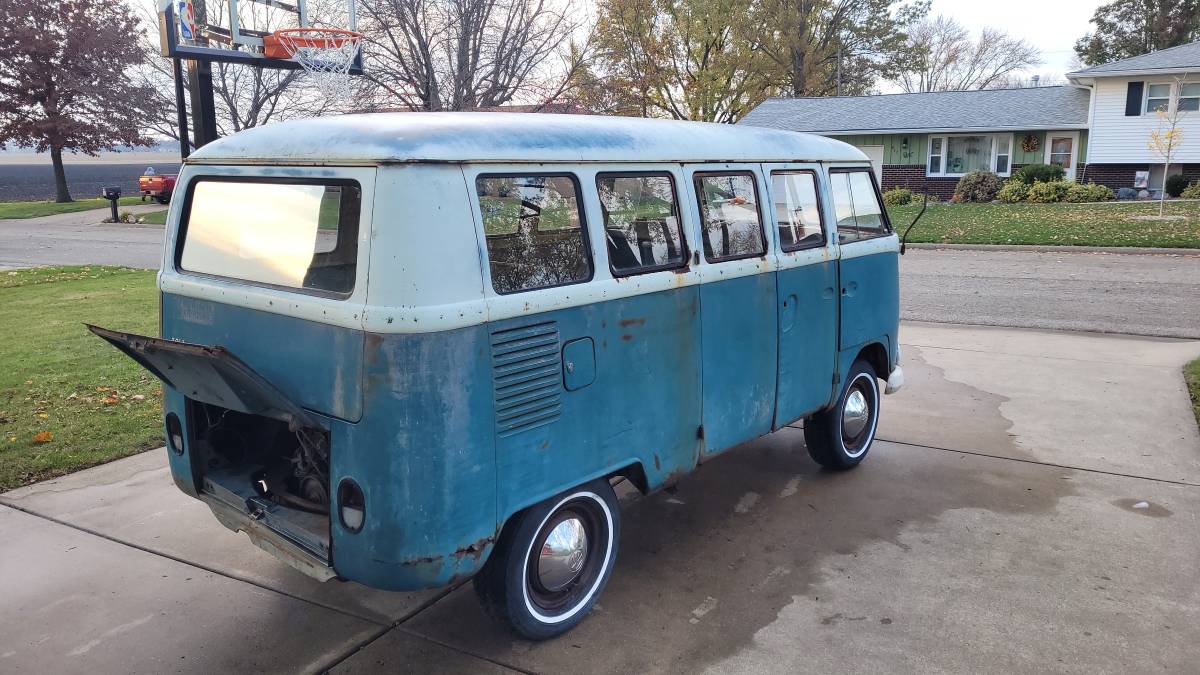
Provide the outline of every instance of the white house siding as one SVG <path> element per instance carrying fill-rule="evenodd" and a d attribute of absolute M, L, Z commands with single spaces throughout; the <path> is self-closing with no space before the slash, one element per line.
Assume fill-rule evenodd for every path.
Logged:
<path fill-rule="evenodd" d="M 1159 115 L 1144 112 L 1138 116 L 1125 116 L 1127 85 L 1129 81 L 1141 81 L 1147 84 L 1171 82 L 1174 76 L 1142 76 L 1125 78 L 1110 77 L 1097 79 L 1094 91 L 1093 114 L 1087 153 L 1088 164 L 1117 163 L 1125 164 L 1163 162 L 1162 158 L 1148 148 L 1151 132 L 1160 127 Z M 1192 112 L 1181 115 L 1180 125 L 1183 135 L 1182 145 L 1175 150 L 1172 163 L 1200 163 L 1200 113 Z M 1200 81 L 1200 71 L 1190 78 L 1190 81 Z"/>

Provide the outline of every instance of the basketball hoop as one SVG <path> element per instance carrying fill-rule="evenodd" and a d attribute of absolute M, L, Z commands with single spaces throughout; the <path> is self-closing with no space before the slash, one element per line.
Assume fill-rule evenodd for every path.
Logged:
<path fill-rule="evenodd" d="M 343 29 L 306 27 L 280 29 L 263 38 L 263 54 L 268 58 L 293 60 L 301 66 L 312 79 L 316 87 L 327 99 L 344 99 L 348 97 L 351 81 L 349 70 L 359 52 L 361 33 Z"/>

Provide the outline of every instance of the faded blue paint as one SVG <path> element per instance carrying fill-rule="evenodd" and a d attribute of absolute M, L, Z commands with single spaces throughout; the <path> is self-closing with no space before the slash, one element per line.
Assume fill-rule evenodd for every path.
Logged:
<path fill-rule="evenodd" d="M 875 254 L 841 260 L 839 273 L 842 292 L 840 328 L 840 349 L 849 349 L 886 335 L 897 336 L 899 316 L 898 252 L 888 251 Z M 851 243 L 843 246 L 843 250 L 849 250 L 857 244 Z M 880 377 L 886 377 L 888 373 L 881 373 Z M 889 354 L 894 353 L 894 349 L 889 349 Z"/>
<path fill-rule="evenodd" d="M 775 428 L 779 428 L 801 417 L 830 405 L 837 390 L 834 385 L 834 371 L 837 364 L 838 296 L 837 261 L 830 260 L 783 270 L 777 274 L 779 313 L 779 362 Z"/>
<path fill-rule="evenodd" d="M 596 366 L 594 341 L 590 337 L 574 340 L 564 345 L 562 351 L 562 358 L 564 373 L 564 385 L 567 391 L 576 391 L 593 383 L 596 376 Z"/>
<path fill-rule="evenodd" d="M 362 415 L 362 378 L 363 334 L 322 323 L 210 301 L 163 293 L 162 298 L 162 337 L 204 345 L 225 347 L 254 368 L 265 378 L 290 395 L 295 402 L 310 410 L 348 421 L 357 421 Z"/>
<path fill-rule="evenodd" d="M 764 273 L 702 284 L 700 294 L 702 313 L 702 352 L 704 455 L 713 454 L 771 431 L 774 418 L 777 369 L 777 312 L 776 273 Z"/>

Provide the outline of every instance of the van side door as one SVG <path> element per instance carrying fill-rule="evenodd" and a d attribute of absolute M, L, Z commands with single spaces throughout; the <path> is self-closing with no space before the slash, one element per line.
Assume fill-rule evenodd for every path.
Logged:
<path fill-rule="evenodd" d="M 882 340 L 890 355 L 894 355 L 899 312 L 898 254 L 899 242 L 890 225 L 872 171 L 865 167 L 836 167 L 829 170 L 830 192 L 835 214 L 840 253 L 839 267 L 841 308 L 839 348 L 849 350 L 874 340 Z M 885 379 L 888 373 L 877 373 Z"/>
<path fill-rule="evenodd" d="M 699 245 L 693 255 L 700 273 L 703 452 L 709 455 L 770 432 L 774 416 L 777 361 L 777 326 L 775 274 L 764 223 L 762 198 L 766 195 L 757 164 L 687 165 L 691 202 L 688 208 L 697 215 Z"/>
<path fill-rule="evenodd" d="M 829 405 L 835 391 L 834 375 L 838 348 L 838 274 L 833 231 L 826 223 L 824 206 L 827 194 L 819 164 L 763 164 L 768 190 L 766 205 L 768 230 L 776 240 L 778 339 L 778 382 L 774 427 L 778 428 Z"/>

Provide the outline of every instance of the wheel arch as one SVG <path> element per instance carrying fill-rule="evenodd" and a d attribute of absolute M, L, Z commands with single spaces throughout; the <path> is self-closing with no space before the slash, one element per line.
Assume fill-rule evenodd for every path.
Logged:
<path fill-rule="evenodd" d="M 877 377 L 881 379 L 887 379 L 890 372 L 890 362 L 887 348 L 881 341 L 875 341 L 867 344 L 860 348 L 856 355 L 855 360 L 861 359 L 865 360 L 871 365 L 875 372 Z"/>

